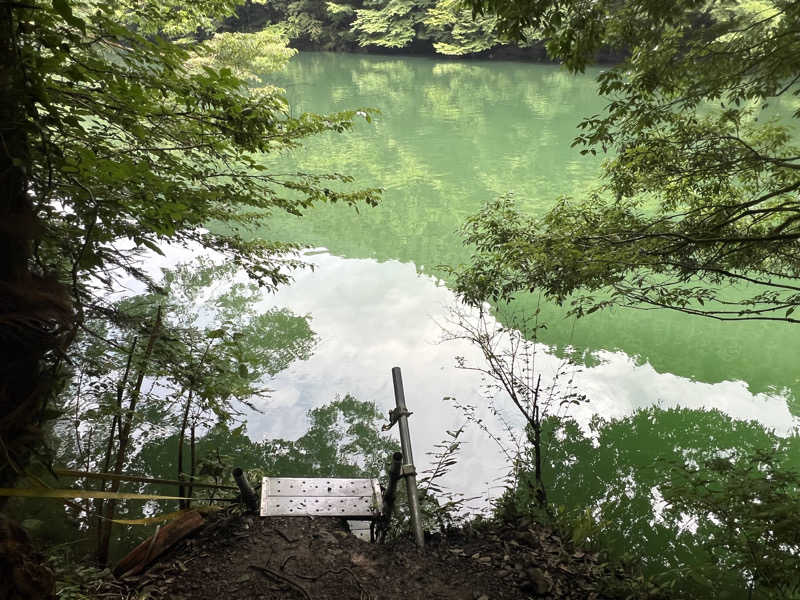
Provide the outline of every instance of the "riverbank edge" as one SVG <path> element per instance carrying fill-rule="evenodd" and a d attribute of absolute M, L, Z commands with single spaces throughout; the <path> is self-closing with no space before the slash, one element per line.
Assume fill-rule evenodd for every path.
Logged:
<path fill-rule="evenodd" d="M 335 44 L 318 43 L 308 38 L 296 38 L 290 39 L 289 47 L 298 51 L 328 52 L 405 57 L 431 57 L 445 61 L 482 60 L 493 60 L 555 65 L 561 64 L 548 56 L 544 40 L 538 40 L 525 47 L 509 44 L 501 44 L 480 52 L 457 55 L 442 54 L 436 51 L 432 41 L 416 38 L 403 47 L 395 48 L 372 45 L 363 46 L 342 36 Z M 275 24 L 268 8 L 264 5 L 252 3 L 238 7 L 237 16 L 227 19 L 221 28 L 222 31 L 241 32 L 254 32 Z M 622 63 L 627 57 L 626 52 L 603 47 L 594 58 L 594 64 L 611 66 Z"/>

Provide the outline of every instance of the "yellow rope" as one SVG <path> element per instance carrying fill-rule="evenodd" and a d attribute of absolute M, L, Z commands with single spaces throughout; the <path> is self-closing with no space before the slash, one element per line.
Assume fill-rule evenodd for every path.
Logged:
<path fill-rule="evenodd" d="M 202 513 L 207 513 L 221 510 L 221 507 L 209 506 L 204 507 L 198 507 L 186 510 L 181 510 L 152 517 L 137 519 L 112 519 L 111 522 L 126 525 L 146 525 L 173 520 L 190 511 L 196 511 Z"/>
<path fill-rule="evenodd" d="M 147 494 L 90 490 L 60 489 L 36 488 L 0 488 L 0 496 L 29 497 L 69 499 L 74 498 L 130 499 L 151 500 L 193 500 L 193 498 L 174 496 L 165 496 L 153 494 Z"/>

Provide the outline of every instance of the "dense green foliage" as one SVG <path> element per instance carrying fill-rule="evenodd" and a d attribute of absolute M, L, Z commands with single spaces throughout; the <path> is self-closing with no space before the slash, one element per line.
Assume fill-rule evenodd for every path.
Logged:
<path fill-rule="evenodd" d="M 142 444 L 174 435 L 179 444 L 172 451 L 169 473 L 159 475 L 190 482 L 197 472 L 195 439 L 216 424 L 228 424 L 240 414 L 242 407 L 253 407 L 269 397 L 269 379 L 295 361 L 307 359 L 316 342 L 307 317 L 296 316 L 286 309 L 259 310 L 262 292 L 256 284 L 236 280 L 236 270 L 231 264 L 215 265 L 198 261 L 166 271 L 156 291 L 126 298 L 109 305 L 112 326 L 107 315 L 87 319 L 83 328 L 92 335 L 79 336 L 71 350 L 75 376 L 57 402 L 62 416 L 55 422 L 51 443 L 57 464 L 80 470 L 103 473 L 150 472 L 151 468 L 144 466 L 132 467 L 137 450 Z M 96 557 L 101 564 L 107 560 L 116 502 L 98 500 L 77 509 L 94 517 L 89 524 L 98 531 Z M 90 489 L 118 491 L 120 482 L 86 481 Z M 189 489 L 180 486 L 178 496 L 191 495 Z"/>
<path fill-rule="evenodd" d="M 470 10 L 455 0 L 358 0 L 346 2 L 314 2 L 307 0 L 280 0 L 262 8 L 257 6 L 243 10 L 240 27 L 247 28 L 253 27 L 253 20 L 281 25 L 292 40 L 304 47 L 310 46 L 320 49 L 349 49 L 357 47 L 400 48 L 419 48 L 445 55 L 462 55 L 480 53 L 503 44 L 495 28 L 496 18 L 492 16 L 473 18 Z"/>
<path fill-rule="evenodd" d="M 558 521 L 570 529 L 576 542 L 610 551 L 611 557 L 643 567 L 654 587 L 671 597 L 732 599 L 746 597 L 752 587 L 752 598 L 790 598 L 800 590 L 800 576 L 795 568 L 800 542 L 794 516 L 800 508 L 800 436 L 780 437 L 754 422 L 736 421 L 717 411 L 649 408 L 617 421 L 595 417 L 585 432 L 573 420 L 548 420 L 543 427 L 544 480 Z M 532 467 L 526 467 L 512 491 L 501 501 L 502 511 L 527 511 L 533 500 L 528 482 L 534 478 Z"/>
<path fill-rule="evenodd" d="M 22 37 L 20 44 L 32 50 L 35 74 L 41 81 L 37 96 L 36 135 L 44 140 L 30 176 L 38 214 L 48 227 L 39 247 L 43 269 L 75 271 L 75 301 L 90 299 L 89 277 L 107 282 L 112 265 L 128 272 L 132 255 L 140 248 L 157 248 L 160 242 L 193 243 L 228 251 L 260 281 L 275 284 L 287 279 L 278 269 L 285 246 L 259 242 L 244 243 L 232 236 L 215 236 L 202 229 L 212 219 L 244 226 L 273 209 L 300 212 L 314 200 L 375 200 L 372 192 L 340 193 L 322 185 L 324 181 L 343 177 L 300 174 L 286 176 L 270 174 L 262 156 L 296 146 L 303 137 L 324 131 L 348 129 L 353 112 L 325 116 L 305 115 L 289 118 L 287 103 L 276 90 L 260 88 L 254 93 L 229 69 L 236 66 L 238 50 L 213 38 L 210 45 L 184 46 L 160 36 L 146 37 L 116 22 L 117 4 L 65 5 L 61 11 L 32 10 L 18 19 L 31 18 L 31 38 Z M 131 240 L 134 249 L 124 251 L 117 248 L 121 240 Z M 273 67 L 282 64 L 291 54 L 283 52 L 280 59 L 272 55 Z M 149 20 L 147 24 L 169 29 L 167 23 Z M 260 55 L 256 67 L 263 70 L 267 56 Z M 67 265 L 51 264 L 64 257 L 72 259 Z M 195 5 L 197 12 L 220 7 Z M 141 19 L 152 19 L 146 4 Z"/>
<path fill-rule="evenodd" d="M 143 375 L 145 383 L 139 390 L 139 414 L 135 415 L 135 428 L 144 427 L 137 436 L 138 441 L 145 441 L 150 434 L 161 435 L 164 430 L 177 425 L 188 400 L 191 423 L 203 426 L 229 421 L 242 403 L 246 406 L 269 396 L 268 379 L 289 366 L 293 361 L 309 358 L 316 340 L 307 317 L 296 316 L 284 309 L 259 310 L 261 291 L 255 284 L 236 281 L 231 266 L 194 262 L 166 271 L 157 292 L 125 298 L 110 306 L 120 324 L 110 328 L 103 319 L 88 320 L 85 326 L 96 335 L 80 337 L 72 352 L 77 375 L 59 399 L 62 417 L 55 423 L 63 449 L 59 450 L 59 461 L 102 471 L 109 469 L 100 459 L 106 447 L 110 421 L 126 417 L 122 406 L 135 391 L 134 373 Z M 160 311 L 160 332 L 147 358 L 141 340 L 148 333 L 155 314 Z M 64 437 L 64 425 L 74 430 Z"/>
<path fill-rule="evenodd" d="M 232 482 L 230 472 L 233 467 L 239 466 L 249 471 L 254 482 L 263 476 L 374 477 L 382 474 L 387 458 L 398 449 L 396 442 L 380 431 L 380 424 L 385 418 L 373 402 L 361 401 L 348 394 L 308 411 L 308 429 L 295 440 L 278 438 L 253 441 L 248 437 L 246 425 L 230 427 L 222 423 L 216 424 L 197 440 L 198 478 L 207 482 L 217 477 L 217 481 Z M 133 461 L 139 471 L 168 476 L 174 462 L 173 456 L 178 440 L 175 434 L 146 443 Z"/>
<path fill-rule="evenodd" d="M 40 420 L 59 383 L 70 381 L 69 347 L 81 335 L 91 335 L 87 322 L 117 317 L 106 296 L 123 278 L 132 277 L 151 285 L 139 262 L 144 251 L 160 252 L 163 244 L 191 245 L 221 252 L 263 286 L 272 287 L 289 280 L 289 271 L 301 264 L 292 253 L 296 245 L 259 240 L 245 241 L 237 234 L 276 210 L 298 214 L 316 201 L 376 203 L 377 190 L 349 190 L 347 176 L 330 173 L 272 173 L 267 165 L 270 156 L 295 147 L 308 135 L 351 128 L 355 110 L 328 115 L 301 114 L 293 117 L 280 91 L 264 82 L 251 87 L 253 71 L 280 67 L 293 54 L 275 29 L 246 36 L 214 35 L 212 30 L 235 10 L 236 1 L 212 0 L 190 4 L 55 0 L 51 2 L 4 3 L 3 117 L 3 233 L 2 278 L 6 298 L 0 308 L 0 339 L 9 340 L 9 354 L 27 362 L 2 373 L 11 383 L 0 387 L 0 438 L 9 453 L 0 468 L 0 482 L 12 483 L 40 442 L 32 422 Z M 212 220 L 228 224 L 230 234 L 213 234 L 204 227 Z M 198 30 L 210 39 L 203 43 L 177 37 Z"/>
<path fill-rule="evenodd" d="M 472 2 L 478 12 L 497 11 L 500 30 L 517 37 L 530 27 L 548 40 L 548 52 L 573 70 L 583 70 L 601 44 L 628 51 L 628 59 L 598 75 L 598 90 L 609 101 L 604 113 L 586 117 L 574 142 L 585 153 L 608 152 L 603 186 L 580 198 L 562 198 L 544 218 L 527 216 L 506 199 L 493 202 L 466 224 L 466 240 L 475 247 L 474 261 L 462 273 L 458 287 L 468 300 L 512 296 L 516 291 L 538 289 L 559 302 L 570 301 L 576 315 L 614 304 L 663 307 L 725 320 L 758 319 L 798 322 L 791 314 L 800 303 L 800 201 L 800 150 L 796 141 L 800 74 L 798 68 L 800 5 L 786 0 L 741 3 L 724 0 L 597 2 L 588 10 L 584 2 Z M 791 114 L 774 114 L 769 103 L 784 96 L 794 99 Z"/>

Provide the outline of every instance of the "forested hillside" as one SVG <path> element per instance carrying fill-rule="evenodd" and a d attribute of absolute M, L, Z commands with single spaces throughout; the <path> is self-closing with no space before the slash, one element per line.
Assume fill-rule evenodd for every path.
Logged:
<path fill-rule="evenodd" d="M 279 0 L 275 2 L 250 2 L 238 8 L 238 18 L 229 20 L 228 26 L 239 31 L 255 31 L 271 25 L 279 25 L 291 41 L 292 46 L 301 49 L 417 54 L 435 54 L 443 56 L 475 56 L 483 58 L 515 58 L 549 62 L 543 41 L 532 28 L 525 40 L 511 40 L 500 35 L 496 27 L 497 17 L 491 14 L 473 16 L 472 11 L 457 0 L 358 0 L 335 2 L 312 0 Z M 598 54 L 598 60 L 616 62 L 622 56 L 618 53 L 602 50 Z"/>

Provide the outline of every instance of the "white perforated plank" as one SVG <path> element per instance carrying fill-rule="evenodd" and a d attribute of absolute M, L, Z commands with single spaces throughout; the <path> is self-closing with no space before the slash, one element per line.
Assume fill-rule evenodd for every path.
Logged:
<path fill-rule="evenodd" d="M 268 486 L 270 496 L 312 496 L 316 497 L 333 496 L 367 496 L 373 494 L 373 479 L 333 478 L 276 478 L 263 478 Z"/>
<path fill-rule="evenodd" d="M 359 497 L 294 497 L 281 496 L 277 497 L 267 497 L 262 503 L 261 516 L 337 516 L 349 518 L 368 517 L 374 516 L 373 505 L 371 498 Z"/>
<path fill-rule="evenodd" d="M 382 500 L 378 480 L 368 479 L 318 478 L 263 478 L 261 494 L 261 516 L 337 516 L 356 519 L 373 518 L 379 513 Z"/>

